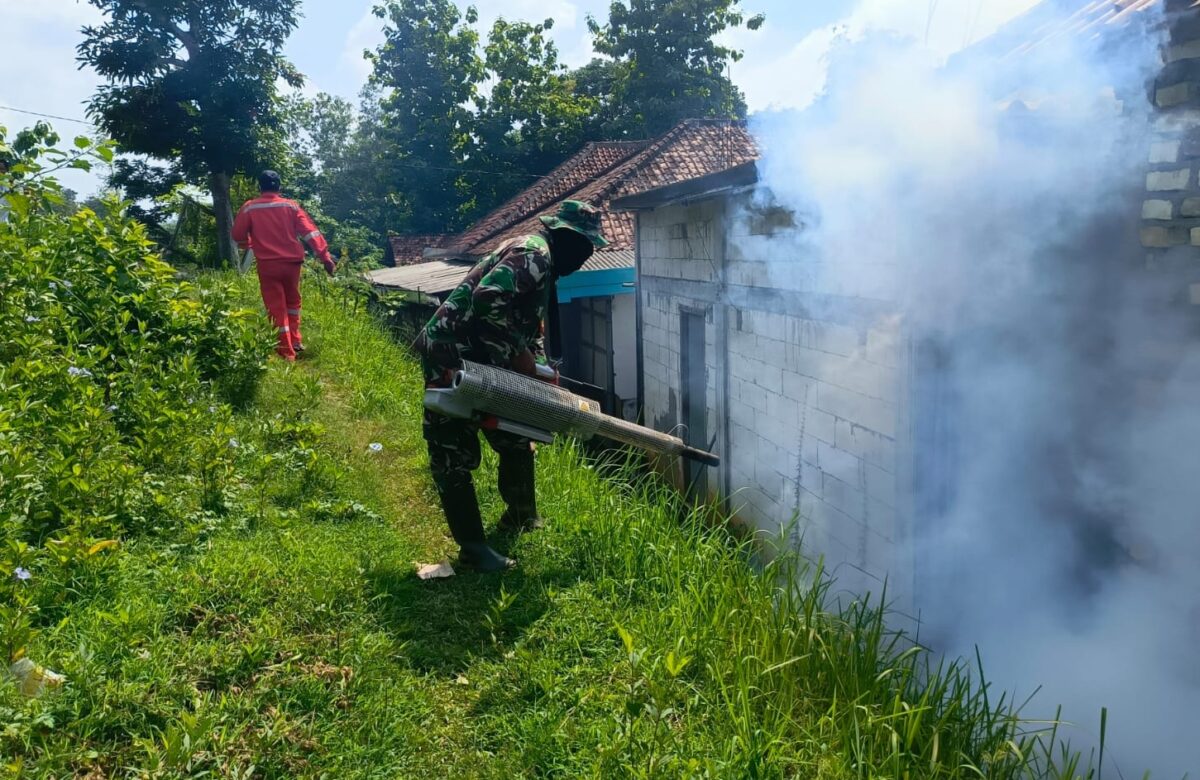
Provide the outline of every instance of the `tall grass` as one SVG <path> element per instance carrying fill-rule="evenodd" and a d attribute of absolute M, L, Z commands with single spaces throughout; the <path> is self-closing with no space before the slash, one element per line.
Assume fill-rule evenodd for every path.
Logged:
<path fill-rule="evenodd" d="M 549 548 L 570 574 L 545 585 L 556 600 L 583 593 L 610 651 L 607 684 L 618 684 L 619 696 L 606 686 L 604 693 L 573 677 L 547 678 L 547 661 L 541 653 L 514 652 L 504 664 L 524 682 L 540 680 L 538 700 L 587 701 L 591 694 L 609 702 L 608 712 L 587 724 L 588 739 L 572 728 L 568 742 L 549 749 L 543 718 L 501 718 L 495 740 L 542 746 L 524 757 L 541 771 L 557 765 L 569 775 L 583 770 L 601 777 L 723 777 L 1092 778 L 1097 769 L 1061 738 L 1060 723 L 1024 721 L 1021 704 L 989 686 L 978 659 L 945 659 L 887 626 L 886 593 L 837 606 L 830 597 L 833 581 L 817 563 L 791 553 L 758 566 L 754 539 L 734 537 L 713 507 L 689 508 L 674 491 L 642 475 L 631 463 L 596 463 L 577 443 L 563 442 L 539 452 L 539 494 L 554 523 L 550 534 L 524 543 Z M 382 330 L 346 307 L 343 297 L 322 298 L 327 332 L 339 346 L 332 356 L 325 344 L 323 358 L 351 383 L 364 409 L 395 413 L 414 434 L 420 414 L 411 363 L 395 345 L 381 343 Z M 479 485 L 493 516 L 499 509 L 490 482 L 495 459 L 488 457 Z M 513 601 L 511 593 L 494 594 L 489 626 L 503 621 L 494 605 Z M 555 759 L 557 749 L 572 758 Z"/>
<path fill-rule="evenodd" d="M 1057 723 L 1025 722 L 1011 699 L 990 689 L 976 660 L 945 660 L 886 625 L 885 594 L 834 608 L 829 597 L 832 583 L 820 566 L 788 553 L 757 568 L 749 564 L 755 554 L 753 539 L 738 541 L 723 529 L 711 508 L 687 509 L 673 492 L 622 469 L 589 467 L 577 447 L 565 444 L 541 453 L 542 489 L 558 516 L 582 519 L 570 528 L 584 576 L 638 607 L 619 630 L 626 647 L 620 670 L 638 681 L 631 689 L 627 721 L 619 735 L 624 741 L 607 769 L 636 776 L 678 776 L 691 770 L 697 727 L 711 746 L 711 768 L 728 777 L 1069 778 L 1097 776 L 1093 767 L 1061 740 Z"/>
<path fill-rule="evenodd" d="M 230 495 L 232 518 L 195 546 L 149 536 L 117 557 L 102 588 L 85 588 L 33 647 L 36 655 L 70 678 L 64 690 L 28 703 L 0 681 L 0 776 L 291 777 L 796 778 L 1090 778 L 1098 775 L 1060 740 L 1054 724 L 1023 723 L 1013 702 L 989 689 L 974 662 L 943 661 L 888 628 L 880 597 L 836 607 L 822 567 L 792 556 L 757 564 L 753 543 L 730 534 L 711 509 L 690 509 L 673 493 L 623 464 L 599 463 L 572 441 L 540 449 L 538 479 L 546 530 L 493 541 L 521 564 L 501 577 L 464 572 L 445 582 L 420 582 L 414 565 L 454 554 L 429 483 L 420 431 L 420 375 L 410 357 L 338 286 L 308 279 L 304 310 L 309 356 L 297 365 L 272 364 L 256 401 L 234 417 L 244 487 Z M 493 456 L 488 454 L 476 480 L 489 526 L 500 515 Z M 242 291 L 249 302 L 256 293 L 248 279 Z"/>

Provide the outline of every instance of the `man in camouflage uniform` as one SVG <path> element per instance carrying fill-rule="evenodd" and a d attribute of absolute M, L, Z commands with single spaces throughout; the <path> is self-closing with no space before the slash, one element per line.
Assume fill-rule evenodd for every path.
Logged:
<path fill-rule="evenodd" d="M 445 387 L 464 359 L 536 375 L 537 363 L 545 361 L 542 333 L 552 287 L 551 280 L 574 273 L 596 249 L 607 244 L 600 232 L 600 211 L 586 203 L 568 200 L 561 203 L 553 216 L 541 216 L 544 227 L 541 231 L 507 240 L 477 264 L 439 308 L 413 345 L 422 356 L 426 387 Z M 471 421 L 451 418 L 426 410 L 423 429 L 429 453 L 432 474 L 452 535 L 460 547 L 460 563 L 483 571 L 503 570 L 515 563 L 488 547 L 471 475 L 481 461 L 478 425 Z M 499 456 L 498 489 L 507 506 L 499 526 L 505 531 L 516 531 L 540 527 L 534 488 L 534 449 L 531 440 L 497 430 L 483 430 L 484 436 Z"/>

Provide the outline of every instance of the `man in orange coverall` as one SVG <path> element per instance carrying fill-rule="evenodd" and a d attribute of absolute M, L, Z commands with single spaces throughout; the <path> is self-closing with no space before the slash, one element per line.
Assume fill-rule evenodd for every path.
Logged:
<path fill-rule="evenodd" d="M 335 267 L 326 242 L 308 214 L 294 201 L 281 197 L 281 178 L 275 171 L 265 170 L 259 176 L 260 196 L 245 203 L 236 217 L 232 232 L 234 239 L 243 251 L 250 247 L 254 252 L 262 297 L 267 310 L 279 333 L 277 353 L 286 360 L 293 361 L 303 349 L 300 327 L 301 300 L 299 282 L 306 244 L 322 263 L 329 274 L 333 275 Z"/>

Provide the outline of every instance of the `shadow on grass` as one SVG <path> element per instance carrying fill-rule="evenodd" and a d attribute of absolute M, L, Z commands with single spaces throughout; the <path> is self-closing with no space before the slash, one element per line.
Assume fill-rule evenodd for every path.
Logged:
<path fill-rule="evenodd" d="M 404 645 L 407 661 L 418 671 L 440 675 L 457 675 L 476 660 L 497 658 L 548 610 L 550 603 L 548 589 L 564 587 L 577 579 L 567 567 L 541 568 L 535 565 L 531 569 L 520 565 L 502 574 L 481 574 L 456 566 L 456 575 L 448 580 L 420 580 L 411 566 L 382 564 L 369 570 L 366 577 L 375 589 L 378 620 Z M 493 609 L 501 600 L 502 590 L 512 601 L 497 616 Z M 495 539 L 495 548 L 506 554 L 512 540 Z M 489 617 L 498 617 L 498 641 L 493 641 Z"/>

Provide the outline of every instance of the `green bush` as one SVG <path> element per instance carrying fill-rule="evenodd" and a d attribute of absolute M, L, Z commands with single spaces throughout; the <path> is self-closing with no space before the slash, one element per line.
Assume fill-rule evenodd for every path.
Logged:
<path fill-rule="evenodd" d="M 103 217 L 87 207 L 69 215 L 54 210 L 60 190 L 48 174 L 62 167 L 85 167 L 91 159 L 109 159 L 112 150 L 81 137 L 70 154 L 56 150 L 53 133 L 23 134 L 10 146 L 0 126 L 0 158 L 10 162 L 0 173 L 0 578 L 0 651 L 16 659 L 39 622 L 52 620 L 81 578 L 93 577 L 123 537 L 134 532 L 172 532 L 200 528 L 223 511 L 238 456 L 231 409 L 251 400 L 274 338 L 262 314 L 239 307 L 233 290 L 216 280 L 192 285 L 157 257 L 142 225 L 126 217 L 119 203 L 107 202 Z"/>

